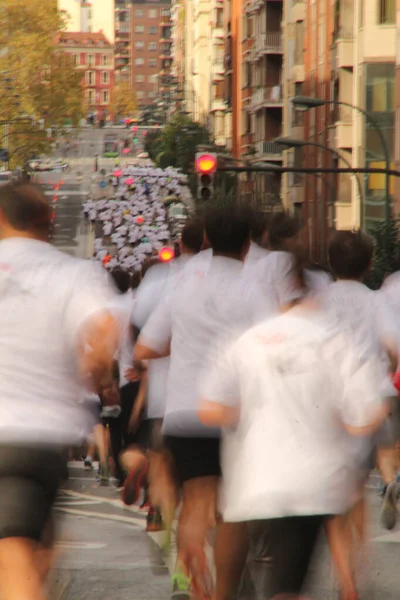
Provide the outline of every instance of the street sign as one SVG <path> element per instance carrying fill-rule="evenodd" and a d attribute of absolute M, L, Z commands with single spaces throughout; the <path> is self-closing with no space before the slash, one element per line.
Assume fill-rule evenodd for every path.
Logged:
<path fill-rule="evenodd" d="M 99 187 L 103 189 L 106 188 L 107 184 L 108 183 L 104 180 L 101 180 L 99 183 Z"/>

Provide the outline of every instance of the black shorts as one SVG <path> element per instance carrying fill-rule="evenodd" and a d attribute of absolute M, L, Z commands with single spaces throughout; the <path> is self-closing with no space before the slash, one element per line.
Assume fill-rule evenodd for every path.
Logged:
<path fill-rule="evenodd" d="M 220 452 L 220 438 L 192 438 L 172 436 L 166 436 L 165 441 L 166 446 L 171 453 L 174 461 L 177 477 L 180 484 L 195 478 L 214 476 L 221 477 Z"/>
<path fill-rule="evenodd" d="M 127 442 L 127 446 L 137 445 L 144 451 L 150 450 L 157 451 L 161 450 L 163 445 L 161 431 L 162 419 L 147 419 L 142 421 L 137 431 L 132 433 L 128 433 Z"/>
<path fill-rule="evenodd" d="M 40 447 L 25 445 L 0 445 L 0 539 L 19 537 L 40 541 L 45 528 L 51 516 L 51 510 L 57 494 L 61 480 L 65 477 L 66 465 L 65 461 L 66 455 L 61 448 Z"/>

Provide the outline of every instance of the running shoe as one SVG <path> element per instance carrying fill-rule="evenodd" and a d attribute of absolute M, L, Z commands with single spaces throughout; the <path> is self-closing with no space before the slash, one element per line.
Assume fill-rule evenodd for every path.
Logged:
<path fill-rule="evenodd" d="M 109 473 L 107 468 L 101 467 L 100 472 L 100 486 L 104 487 L 109 485 Z"/>
<path fill-rule="evenodd" d="M 91 459 L 89 458 L 85 458 L 84 463 L 84 470 L 93 470 L 93 464 Z"/>
<path fill-rule="evenodd" d="M 398 485 L 396 481 L 392 481 L 387 485 L 385 493 L 383 499 L 381 510 L 381 522 L 382 526 L 389 530 L 393 529 L 395 527 L 397 519 L 397 512 L 398 490 Z"/>
<path fill-rule="evenodd" d="M 183 573 L 178 571 L 173 573 L 171 577 L 171 600 L 190 600 L 191 596 L 190 590 L 191 586 L 191 580 Z"/>
<path fill-rule="evenodd" d="M 128 475 L 125 482 L 124 488 L 122 492 L 122 499 L 124 503 L 128 506 L 132 505 L 136 502 L 139 497 L 142 486 L 146 478 L 148 471 L 149 464 L 147 459 L 144 455 L 141 457 L 140 464 L 136 468 L 131 470 Z"/>
<path fill-rule="evenodd" d="M 152 507 L 150 507 L 147 517 L 146 530 L 148 532 L 158 532 L 164 530 L 163 522 L 161 513 L 159 509 Z"/>

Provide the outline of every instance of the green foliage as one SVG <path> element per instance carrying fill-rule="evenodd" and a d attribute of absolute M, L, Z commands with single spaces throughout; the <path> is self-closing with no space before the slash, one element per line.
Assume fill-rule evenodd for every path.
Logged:
<path fill-rule="evenodd" d="M 104 158 L 117 158 L 119 156 L 118 152 L 108 152 L 104 153 Z"/>
<path fill-rule="evenodd" d="M 398 269 L 398 260 L 400 256 L 400 218 L 396 217 L 391 219 L 388 224 L 382 223 L 375 225 L 374 229 L 370 232 L 374 239 L 375 243 L 375 255 L 372 270 L 364 282 L 372 289 L 379 289 L 385 277 Z"/>
<path fill-rule="evenodd" d="M 189 174 L 193 172 L 194 161 L 197 146 L 203 144 L 210 144 L 210 139 L 208 130 L 200 124 L 191 120 L 188 116 L 178 114 L 162 128 L 158 131 L 154 131 L 148 134 L 145 144 L 145 151 L 149 153 L 150 158 L 159 166 L 163 168 L 171 166 L 181 169 L 184 173 Z"/>

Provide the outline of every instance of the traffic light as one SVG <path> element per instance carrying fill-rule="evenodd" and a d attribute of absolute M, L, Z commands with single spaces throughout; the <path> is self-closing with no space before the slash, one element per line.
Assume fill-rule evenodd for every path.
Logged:
<path fill-rule="evenodd" d="M 207 201 L 211 199 L 214 193 L 215 174 L 217 167 L 217 154 L 211 154 L 197 153 L 195 159 L 195 164 L 197 176 L 197 198 L 200 200 Z"/>
<path fill-rule="evenodd" d="M 159 252 L 159 259 L 163 262 L 168 262 L 174 258 L 174 250 L 168 247 L 163 247 Z"/>

